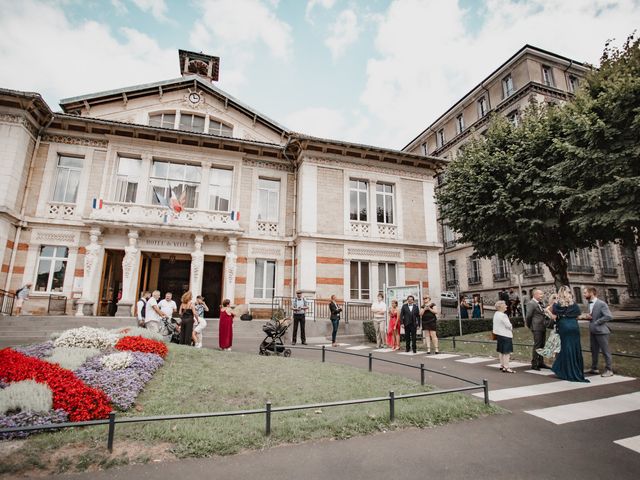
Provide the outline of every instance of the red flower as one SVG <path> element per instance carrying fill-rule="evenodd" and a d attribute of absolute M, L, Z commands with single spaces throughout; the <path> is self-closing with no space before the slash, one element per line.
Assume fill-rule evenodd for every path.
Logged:
<path fill-rule="evenodd" d="M 168 352 L 167 346 L 162 342 L 138 336 L 127 336 L 119 340 L 115 347 L 117 350 L 126 351 L 134 351 L 146 353 L 153 353 L 165 358 Z"/>
<path fill-rule="evenodd" d="M 6 382 L 16 382 L 30 379 L 40 383 L 47 384 L 53 393 L 53 409 L 65 409 L 71 421 L 80 421 L 107 418 L 111 410 L 108 397 L 103 391 L 87 386 L 70 371 L 59 366 L 15 351 L 9 348 L 0 350 L 0 379 Z"/>

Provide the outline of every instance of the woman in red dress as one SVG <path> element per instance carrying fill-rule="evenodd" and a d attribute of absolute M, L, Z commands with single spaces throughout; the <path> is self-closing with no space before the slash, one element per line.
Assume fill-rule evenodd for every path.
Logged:
<path fill-rule="evenodd" d="M 398 350 L 400 347 L 400 323 L 398 317 L 398 303 L 396 300 L 392 300 L 391 304 L 391 308 L 389 310 L 389 322 L 387 336 L 387 345 L 394 350 Z"/>
<path fill-rule="evenodd" d="M 221 350 L 227 351 L 231 350 L 233 333 L 233 320 L 234 314 L 230 307 L 230 299 L 225 299 L 221 305 L 219 325 L 219 346 Z"/>

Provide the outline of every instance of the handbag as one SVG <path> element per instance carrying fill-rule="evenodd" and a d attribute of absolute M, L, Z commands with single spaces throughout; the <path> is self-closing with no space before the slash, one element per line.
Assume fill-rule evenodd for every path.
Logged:
<path fill-rule="evenodd" d="M 559 353 L 561 350 L 561 341 L 560 336 L 554 329 L 550 334 L 543 348 L 536 349 L 536 352 L 540 355 L 547 358 L 551 358 L 555 354 Z"/>
<path fill-rule="evenodd" d="M 495 340 L 493 341 L 497 340 L 497 335 L 493 332 L 491 332 L 491 340 Z"/>

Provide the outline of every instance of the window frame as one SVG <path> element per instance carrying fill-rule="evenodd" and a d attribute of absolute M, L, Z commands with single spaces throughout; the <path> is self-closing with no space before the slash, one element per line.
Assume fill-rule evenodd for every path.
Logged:
<path fill-rule="evenodd" d="M 351 260 L 350 263 L 349 279 L 350 283 L 349 288 L 349 296 L 351 300 L 371 300 L 371 262 L 360 260 Z M 353 269 L 355 264 L 357 271 L 356 275 L 357 279 L 357 285 L 355 289 L 352 281 Z M 364 272 L 366 271 L 367 288 L 363 288 Z M 354 296 L 354 291 L 356 292 L 357 296 Z"/>
<path fill-rule="evenodd" d="M 191 112 L 180 112 L 180 118 L 178 124 L 178 130 L 190 132 L 195 133 L 205 133 L 206 129 L 206 115 L 199 114 Z M 194 121 L 196 117 L 202 120 L 202 130 L 194 130 Z M 190 128 L 183 128 L 183 119 L 188 118 L 186 117 L 191 117 Z"/>
<path fill-rule="evenodd" d="M 460 114 L 456 116 L 456 130 L 457 134 L 459 134 L 463 133 L 465 128 L 464 121 L 464 117 L 463 113 L 460 113 Z"/>
<path fill-rule="evenodd" d="M 398 273 L 397 263 L 391 262 L 378 262 L 378 293 L 385 293 L 383 288 L 386 283 L 387 288 L 388 287 L 397 285 Z M 395 282 L 393 284 L 389 282 L 389 272 L 393 269 L 393 277 L 395 278 Z M 381 273 L 381 269 L 384 273 L 384 278 L 383 280 Z"/>
<path fill-rule="evenodd" d="M 515 91 L 515 86 L 512 75 L 510 72 L 509 74 L 504 77 L 503 76 L 502 83 L 503 99 L 509 98 Z"/>
<path fill-rule="evenodd" d="M 75 156 L 62 154 L 58 154 L 55 169 L 56 167 L 56 172 L 51 199 L 51 201 L 58 203 L 76 204 L 80 186 L 82 173 L 84 166 L 84 157 Z M 72 200 L 67 200 L 69 183 L 71 173 L 77 173 L 77 183 Z M 58 183 L 61 173 L 67 174 L 64 182 L 63 195 L 63 199 L 61 200 L 56 199 L 58 191 Z M 80 167 L 60 165 L 62 159 L 79 160 L 83 163 Z"/>
<path fill-rule="evenodd" d="M 253 294 L 255 299 L 272 299 L 275 295 L 277 271 L 277 261 L 272 259 L 256 258 L 254 261 L 254 285 Z M 269 280 L 268 269 L 269 265 L 272 265 L 273 270 L 272 287 L 267 287 L 268 281 Z M 258 264 L 263 263 L 261 279 L 258 274 Z M 272 295 L 267 296 L 268 292 Z M 260 282 L 260 287 L 258 284 Z"/>
<path fill-rule="evenodd" d="M 553 68 L 549 65 L 543 64 L 541 65 L 542 73 L 542 80 L 544 85 L 546 86 L 555 87 L 555 81 L 553 73 Z M 548 73 L 548 78 L 545 77 L 547 77 L 546 73 Z"/>
<path fill-rule="evenodd" d="M 571 74 L 567 74 L 567 81 L 568 91 L 571 93 L 576 93 L 580 85 L 580 79 L 578 76 Z"/>
<path fill-rule="evenodd" d="M 478 115 L 479 118 L 483 118 L 487 115 L 488 111 L 488 103 L 486 95 L 481 96 L 477 101 Z"/>
<path fill-rule="evenodd" d="M 174 194 L 178 197 L 186 190 L 184 185 L 195 187 L 193 195 L 193 203 L 190 204 L 188 195 L 184 206 L 185 208 L 196 209 L 198 208 L 200 190 L 202 178 L 202 166 L 193 164 L 188 162 L 182 162 L 160 159 L 153 159 L 151 165 L 151 171 L 149 177 L 149 181 L 152 187 L 150 190 L 151 198 L 150 203 L 153 205 L 160 205 L 157 200 L 155 193 L 156 189 L 162 190 L 166 200 L 169 201 L 171 192 L 169 188 L 174 191 Z M 184 167 L 183 179 L 170 178 L 171 165 L 179 165 Z M 187 180 L 187 167 L 195 167 L 199 173 L 197 181 Z M 156 176 L 155 171 L 156 164 L 166 163 L 166 174 L 164 177 Z M 182 187 L 179 192 L 176 192 L 175 189 L 178 186 Z M 154 181 L 162 184 L 155 185 Z"/>
<path fill-rule="evenodd" d="M 280 193 L 282 186 L 282 180 L 263 176 L 259 176 L 257 183 L 257 194 L 258 206 L 256 215 L 257 221 L 279 223 L 280 207 Z M 270 213 L 270 205 L 272 194 L 275 194 L 275 218 L 272 217 Z M 261 185 L 261 181 L 277 183 L 277 188 L 268 188 Z M 266 204 L 260 200 L 262 190 L 267 192 L 267 200 Z M 266 206 L 266 218 L 261 217 L 263 213 L 262 208 Z"/>
<path fill-rule="evenodd" d="M 159 128 L 176 129 L 176 125 L 177 113 L 176 111 L 168 111 L 166 112 L 154 112 L 149 114 L 149 118 L 148 125 L 155 128 Z M 173 116 L 173 122 L 171 122 L 171 126 L 167 126 L 164 124 L 169 122 L 165 122 L 165 115 L 169 115 Z M 160 116 L 160 125 L 152 125 L 152 118 L 156 117 Z"/>
<path fill-rule="evenodd" d="M 376 224 L 395 225 L 395 185 L 392 183 L 376 182 Z M 379 197 L 381 197 L 383 206 L 382 216 L 383 220 L 379 220 L 378 201 Z M 390 216 L 390 221 L 387 221 L 388 213 L 387 209 L 388 209 L 387 201 L 389 198 L 391 203 Z M 392 190 L 389 192 L 384 191 L 384 187 L 388 187 Z M 383 187 L 383 191 L 378 190 L 379 187 Z"/>
<path fill-rule="evenodd" d="M 33 282 L 35 293 L 50 294 L 60 293 L 64 291 L 64 283 L 66 278 L 69 255 L 69 247 L 58 245 L 40 245 L 40 249 L 38 253 L 35 272 L 35 278 Z M 47 278 L 46 290 L 38 290 L 38 282 L 40 267 L 42 261 L 49 261 L 50 263 Z M 57 290 L 52 290 L 52 286 L 55 275 L 55 267 L 57 262 L 62 262 L 63 270 L 61 286 Z M 53 248 L 54 252 L 52 256 L 43 256 L 42 254 L 45 248 Z M 65 249 L 65 257 L 58 256 L 57 253 L 59 248 Z"/>
<path fill-rule="evenodd" d="M 364 179 L 356 178 L 349 178 L 349 217 L 350 221 L 369 222 L 369 181 Z M 352 218 L 352 201 L 351 194 L 355 191 L 356 205 L 356 219 Z M 364 209 L 362 204 L 361 194 L 364 194 Z M 360 185 L 365 185 L 363 190 Z M 353 184 L 355 181 L 355 187 Z M 364 214 L 361 213 L 364 210 Z"/>
<path fill-rule="evenodd" d="M 226 168 L 218 166 L 211 166 L 209 173 L 208 196 L 209 201 L 208 206 L 209 210 L 213 211 L 228 212 L 231 210 L 231 205 L 233 192 L 234 168 Z M 214 170 L 228 172 L 230 173 L 228 189 L 228 198 L 227 200 L 228 204 L 227 209 L 220 208 L 220 202 L 224 200 L 221 195 L 216 195 L 215 200 L 211 197 L 219 190 L 228 187 L 218 184 L 213 184 L 212 182 L 214 178 L 213 174 Z"/>
<path fill-rule="evenodd" d="M 208 134 L 212 134 L 214 135 L 232 137 L 233 135 L 233 126 L 222 121 L 214 117 L 209 116 L 209 125 L 207 131 Z M 212 130 L 212 124 L 217 124 L 220 126 Z M 224 132 L 225 127 L 229 132 Z"/>
<path fill-rule="evenodd" d="M 142 160 L 138 158 L 121 155 L 117 155 L 117 164 L 115 178 L 115 187 L 113 197 L 114 201 L 120 203 L 136 203 L 139 190 L 139 187 L 142 174 Z M 138 172 L 137 176 L 133 175 L 126 175 L 120 174 L 120 168 L 122 160 L 129 160 L 137 162 Z M 132 195 L 129 195 L 129 189 L 131 185 L 136 185 Z M 124 200 L 123 198 L 123 187 L 124 189 Z M 126 183 L 126 187 L 122 186 Z M 126 199 L 130 197 L 130 201 Z"/>
<path fill-rule="evenodd" d="M 442 128 L 437 131 L 436 132 L 436 140 L 437 148 L 440 148 L 444 146 L 445 142 L 444 128 Z"/>

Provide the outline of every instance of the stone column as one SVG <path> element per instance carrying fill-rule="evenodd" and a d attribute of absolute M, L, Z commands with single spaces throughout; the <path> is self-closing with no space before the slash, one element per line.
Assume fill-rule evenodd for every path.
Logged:
<path fill-rule="evenodd" d="M 85 249 L 83 282 L 81 299 L 77 303 L 77 309 L 76 316 L 90 316 L 94 314 L 94 305 L 99 297 L 100 279 L 100 273 L 102 270 L 102 264 L 104 257 L 104 248 L 98 243 L 101 232 L 100 228 L 95 227 L 90 230 L 90 242 Z"/>
<path fill-rule="evenodd" d="M 236 265 L 237 259 L 237 239 L 232 237 L 228 241 L 228 249 L 225 255 L 224 274 L 224 297 L 230 300 L 232 305 L 234 304 L 235 292 Z"/>
<path fill-rule="evenodd" d="M 132 306 L 136 300 L 136 293 L 137 287 L 136 283 L 138 279 L 140 264 L 140 251 L 137 246 L 138 234 L 137 230 L 130 230 L 128 233 L 128 246 L 125 247 L 125 253 L 122 264 L 123 274 L 123 279 L 122 296 L 118 303 L 118 307 L 116 313 L 116 317 L 127 317 L 132 316 Z"/>
<path fill-rule="evenodd" d="M 191 263 L 190 278 L 190 289 L 194 298 L 202 293 L 203 272 L 204 266 L 204 254 L 202 250 L 202 245 L 204 240 L 203 235 L 197 234 L 194 239 L 194 250 L 191 254 L 192 259 Z"/>

